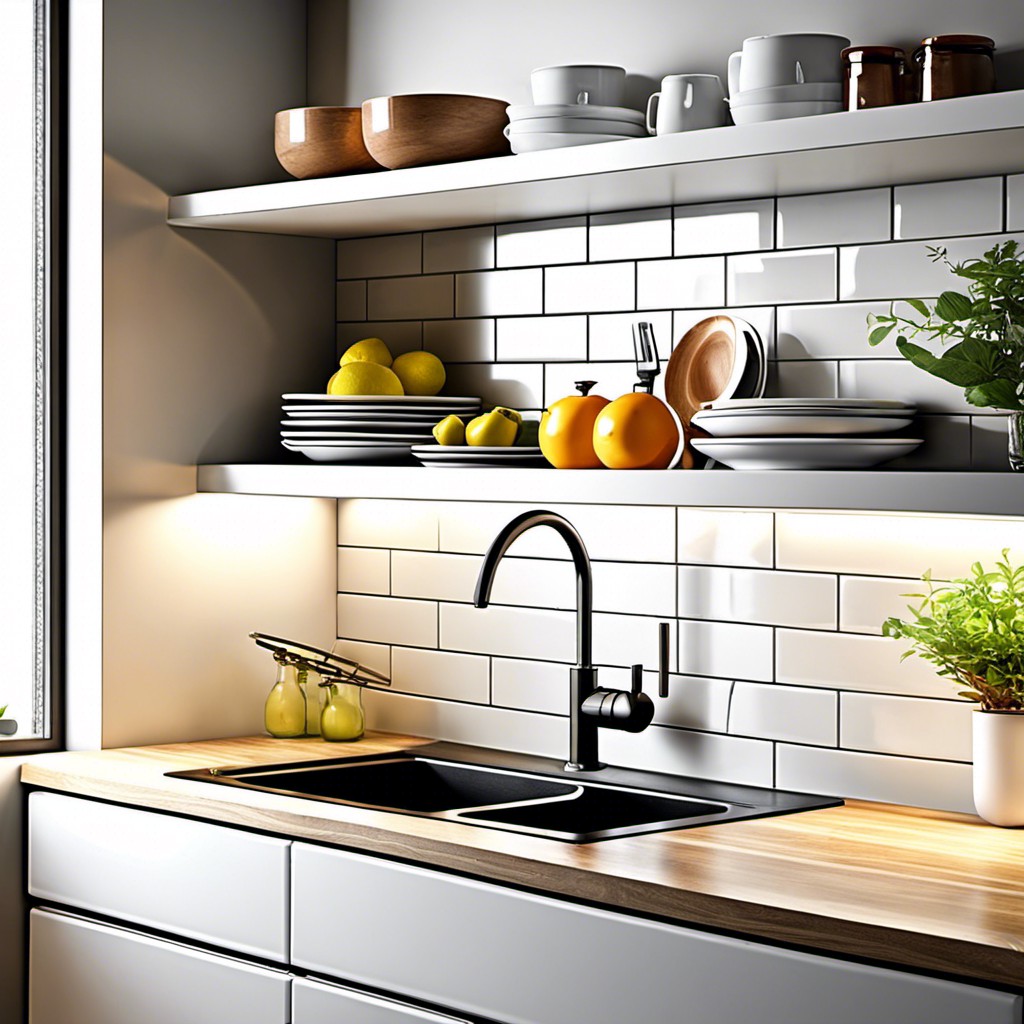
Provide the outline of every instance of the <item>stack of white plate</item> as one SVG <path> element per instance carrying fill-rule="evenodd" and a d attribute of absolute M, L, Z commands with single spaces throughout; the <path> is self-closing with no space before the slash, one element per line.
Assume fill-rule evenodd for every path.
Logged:
<path fill-rule="evenodd" d="M 912 404 L 888 400 L 848 399 L 777 398 L 769 399 L 718 401 L 707 403 L 692 417 L 692 425 L 712 436 L 691 438 L 694 449 L 734 469 L 821 469 L 866 468 L 909 454 L 923 442 L 920 438 L 883 436 L 911 425 L 916 409 Z"/>
<path fill-rule="evenodd" d="M 548 466 L 539 446 L 516 446 L 506 447 L 484 446 L 443 446 L 435 444 L 413 446 L 412 455 L 423 465 L 431 468 L 442 467 L 455 468 Z"/>
<path fill-rule="evenodd" d="M 504 131 L 515 154 L 564 147 L 586 145 L 648 136 L 643 114 L 630 108 L 602 106 L 586 104 L 547 104 L 543 105 L 512 105 L 507 108 L 510 123 Z"/>
<path fill-rule="evenodd" d="M 432 429 L 437 422 L 450 414 L 470 419 L 480 413 L 481 401 L 476 397 L 364 396 L 338 396 L 322 394 L 286 394 L 282 396 L 284 417 L 281 423 L 281 439 L 284 447 L 319 462 L 369 462 L 409 457 L 412 446 L 432 440 Z"/>
<path fill-rule="evenodd" d="M 841 82 L 812 82 L 736 92 L 728 100 L 734 124 L 741 125 L 790 118 L 838 112 L 843 109 Z"/>

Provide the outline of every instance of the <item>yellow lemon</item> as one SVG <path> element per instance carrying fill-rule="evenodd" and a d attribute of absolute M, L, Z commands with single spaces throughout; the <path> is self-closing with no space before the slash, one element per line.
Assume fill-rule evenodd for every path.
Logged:
<path fill-rule="evenodd" d="M 431 396 L 438 394 L 445 382 L 446 375 L 443 363 L 439 358 L 427 351 L 412 351 L 398 356 L 394 361 L 392 368 L 404 387 L 406 395 Z"/>
<path fill-rule="evenodd" d="M 404 393 L 400 380 L 391 369 L 372 362 L 352 362 L 344 365 L 330 378 L 327 387 L 327 393 L 333 395 L 382 395 L 399 396 Z"/>
<path fill-rule="evenodd" d="M 343 366 L 351 362 L 366 362 L 378 364 L 385 367 L 391 367 L 393 363 L 393 358 L 386 344 L 380 338 L 370 337 L 359 341 L 351 345 L 342 356 L 339 364 Z"/>
<path fill-rule="evenodd" d="M 435 439 L 441 446 L 459 446 L 465 444 L 465 424 L 458 416 L 449 415 L 435 425 L 432 432 Z"/>

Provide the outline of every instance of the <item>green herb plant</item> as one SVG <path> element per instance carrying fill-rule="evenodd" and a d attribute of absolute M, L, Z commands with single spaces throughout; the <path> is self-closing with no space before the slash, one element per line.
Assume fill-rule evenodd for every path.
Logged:
<path fill-rule="evenodd" d="M 968 280 L 967 293 L 943 291 L 932 308 L 920 298 L 903 299 L 922 319 L 918 320 L 896 315 L 894 303 L 887 314 L 868 316 L 868 343 L 875 347 L 897 330 L 896 346 L 902 356 L 927 373 L 964 388 L 966 400 L 974 406 L 996 408 L 1009 411 L 1024 411 L 1024 257 L 1016 240 L 994 245 L 979 258 L 971 258 L 956 264 L 950 262 L 945 248 L 928 247 L 932 261 L 944 263 L 954 275 Z M 909 339 L 922 334 L 940 342 L 945 349 L 938 355 Z"/>
<path fill-rule="evenodd" d="M 1024 567 L 1014 568 L 1008 560 L 1009 551 L 1005 548 L 993 571 L 986 570 L 979 562 L 973 564 L 969 578 L 952 580 L 948 585 L 934 586 L 929 570 L 921 577 L 928 587 L 928 593 L 904 595 L 922 600 L 918 607 L 909 606 L 911 622 L 890 616 L 883 624 L 882 635 L 909 640 L 913 646 L 903 654 L 902 661 L 914 654 L 938 666 L 938 674 L 967 687 L 958 694 L 980 704 L 987 710 L 1024 711 Z"/>
<path fill-rule="evenodd" d="M 4 718 L 3 717 L 6 712 L 9 705 L 5 705 L 1 707 L 0 708 L 0 718 Z"/>

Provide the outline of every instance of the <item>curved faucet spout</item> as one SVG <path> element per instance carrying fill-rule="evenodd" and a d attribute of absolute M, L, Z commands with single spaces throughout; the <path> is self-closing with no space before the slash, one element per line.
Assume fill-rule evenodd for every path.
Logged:
<path fill-rule="evenodd" d="M 476 584 L 474 603 L 477 608 L 485 608 L 489 603 L 495 573 L 498 565 L 513 542 L 526 531 L 537 526 L 549 526 L 561 535 L 568 546 L 575 566 L 577 579 L 577 667 L 587 669 L 592 668 L 592 628 L 593 586 L 591 564 L 584 542 L 573 525 L 559 514 L 544 510 L 533 510 L 515 517 L 498 533 L 485 555 Z"/>

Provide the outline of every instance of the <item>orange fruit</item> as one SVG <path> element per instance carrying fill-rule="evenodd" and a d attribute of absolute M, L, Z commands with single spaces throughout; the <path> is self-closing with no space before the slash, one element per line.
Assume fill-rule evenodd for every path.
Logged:
<path fill-rule="evenodd" d="M 576 386 L 581 390 L 581 395 L 571 395 L 554 402 L 542 416 L 538 432 L 538 443 L 544 456 L 551 465 L 563 469 L 600 468 L 602 464 L 594 451 L 594 424 L 602 409 L 609 404 L 609 400 L 599 395 L 591 395 L 587 393 L 594 382 L 581 382 Z"/>
<path fill-rule="evenodd" d="M 593 445 L 596 455 L 605 466 L 618 469 L 667 468 L 671 463 L 679 444 L 679 431 L 675 418 L 664 402 L 652 395 L 642 392 L 624 394 L 610 403 L 599 414 L 593 427 Z"/>

